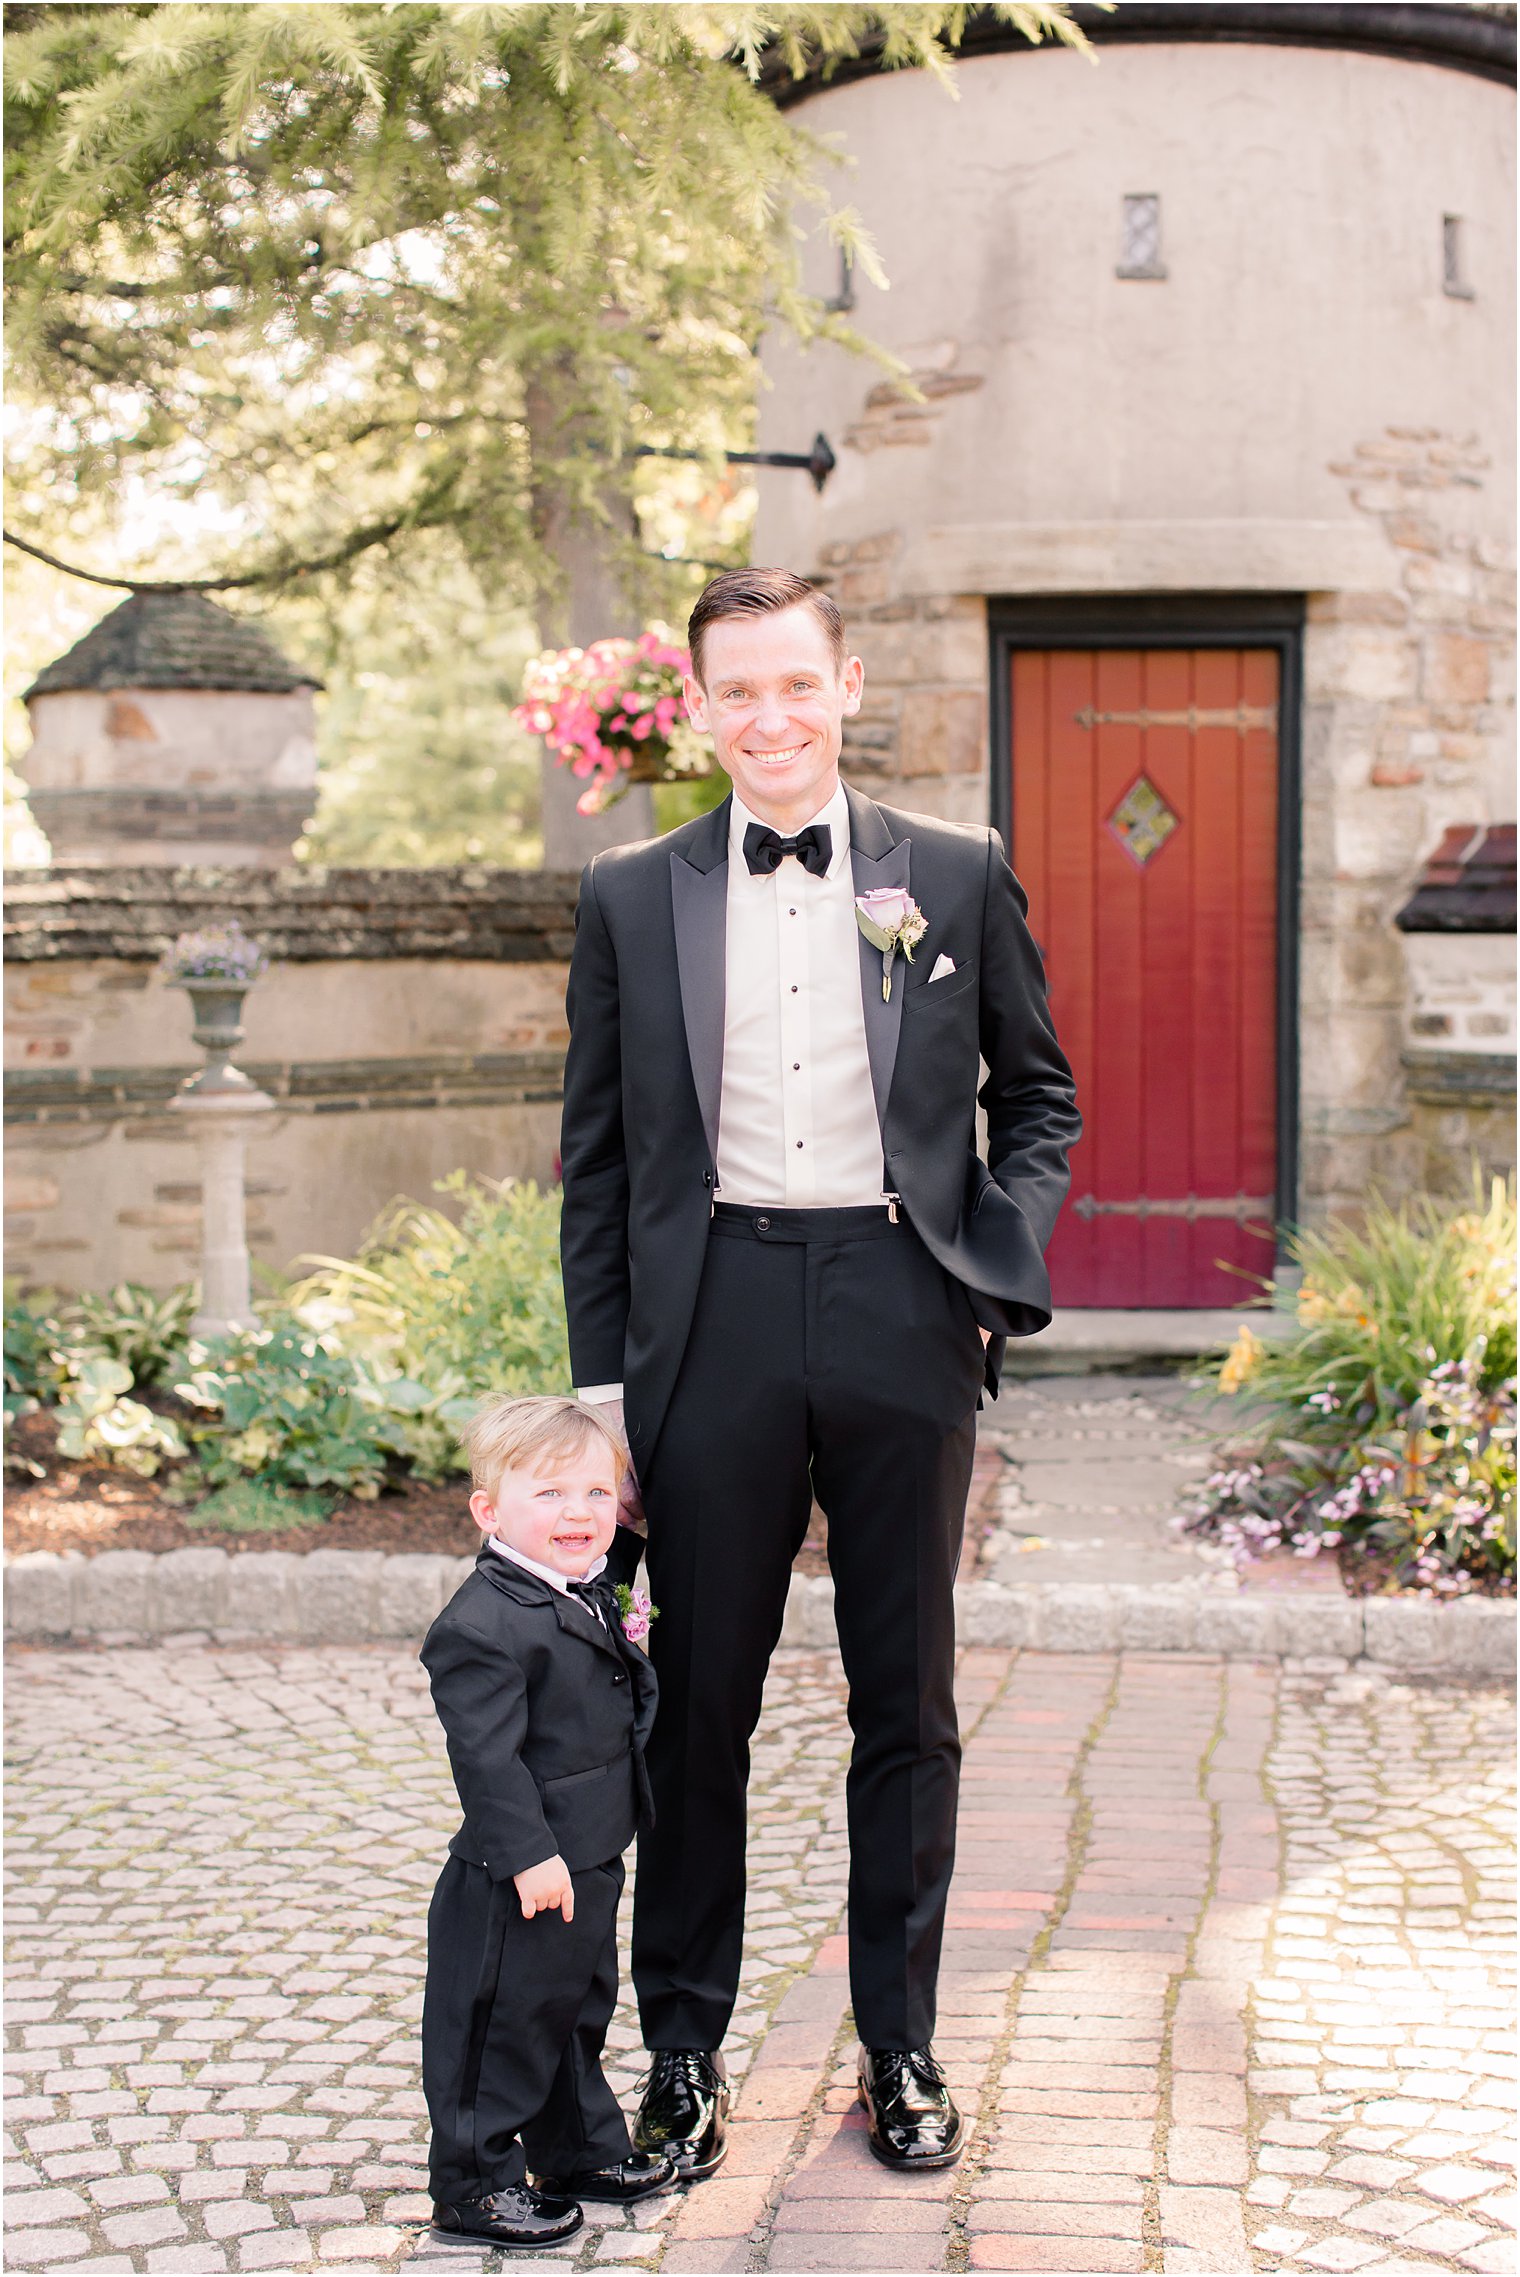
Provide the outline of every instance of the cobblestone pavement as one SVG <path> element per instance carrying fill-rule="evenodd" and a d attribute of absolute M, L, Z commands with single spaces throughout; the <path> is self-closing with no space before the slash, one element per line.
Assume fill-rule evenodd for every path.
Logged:
<path fill-rule="evenodd" d="M 977 2130 L 956 2171 L 904 2180 L 869 2160 L 853 2095 L 843 1946 L 842 1683 L 830 1656 L 778 1655 L 755 1753 L 753 1874 L 744 1999 L 728 2053 L 740 2089 L 728 2165 L 708 2184 L 624 2214 L 597 2208 L 570 2249 L 517 2264 L 429 2239 L 416 2042 L 424 1905 L 455 1813 L 421 1669 L 406 1647 L 18 1651 L 11 1656 L 10 2033 L 5 2266 L 20 2270 L 479 2270 L 561 2263 L 607 2271 L 1365 2271 L 1368 2277 L 1512 2270 L 1508 1760 L 1513 1706 L 1506 1694 L 1373 1678 L 1338 1664 L 968 1651 L 960 1667 L 966 1754 L 960 1854 L 945 1956 L 939 2050 Z M 626 2010 L 614 2030 L 617 2086 L 630 2099 L 640 2057 Z"/>

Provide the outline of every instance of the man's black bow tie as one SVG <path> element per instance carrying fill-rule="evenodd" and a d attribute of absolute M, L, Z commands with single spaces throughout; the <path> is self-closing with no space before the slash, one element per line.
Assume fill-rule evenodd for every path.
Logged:
<path fill-rule="evenodd" d="M 783 837 L 774 830 L 758 823 L 750 823 L 745 829 L 743 847 L 750 874 L 773 874 L 787 855 L 794 855 L 809 873 L 819 876 L 827 874 L 832 852 L 831 830 L 828 824 L 813 823 L 792 837 Z"/>

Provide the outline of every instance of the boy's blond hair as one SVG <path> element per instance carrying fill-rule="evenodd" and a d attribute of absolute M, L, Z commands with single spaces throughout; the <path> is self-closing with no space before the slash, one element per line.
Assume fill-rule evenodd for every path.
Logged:
<path fill-rule="evenodd" d="M 562 1396 L 489 1397 L 478 1410 L 461 1435 L 461 1444 L 469 1459 L 473 1486 L 494 1499 L 503 1475 L 510 1470 L 534 1468 L 547 1460 L 565 1460 L 602 1445 L 611 1452 L 616 1482 L 620 1489 L 630 1460 L 618 1436 L 593 1404 Z"/>

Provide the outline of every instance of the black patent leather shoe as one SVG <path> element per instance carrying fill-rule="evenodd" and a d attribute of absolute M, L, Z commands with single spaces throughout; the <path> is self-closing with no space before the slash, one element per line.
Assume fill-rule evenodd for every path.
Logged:
<path fill-rule="evenodd" d="M 581 2230 L 585 2218 L 580 2206 L 568 2198 L 548 2194 L 523 2182 L 464 2201 L 433 2201 L 433 2227 L 440 2235 L 477 2239 L 519 2251 L 545 2249 L 561 2244 Z"/>
<path fill-rule="evenodd" d="M 579 2175 L 559 2177 L 538 2176 L 538 2189 L 556 2197 L 614 2203 L 629 2203 L 671 2188 L 679 2177 L 673 2157 L 636 2150 L 617 2165 Z"/>
<path fill-rule="evenodd" d="M 682 2050 L 653 2052 L 633 2136 L 637 2151 L 673 2160 L 680 2181 L 700 2180 L 715 2171 L 726 2155 L 726 2126 L 731 2093 L 720 2051 Z"/>
<path fill-rule="evenodd" d="M 928 2046 L 911 2052 L 862 2048 L 859 2067 L 859 2093 L 868 2115 L 869 2149 L 882 2162 L 901 2169 L 924 2170 L 952 2165 L 963 2150 L 969 2131 L 951 2096 L 942 2071 Z"/>

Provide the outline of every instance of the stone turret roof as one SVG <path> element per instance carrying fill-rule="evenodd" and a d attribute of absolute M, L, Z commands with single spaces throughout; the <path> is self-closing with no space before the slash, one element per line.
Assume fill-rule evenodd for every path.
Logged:
<path fill-rule="evenodd" d="M 302 687 L 320 688 L 321 680 L 291 664 L 256 623 L 233 615 L 197 591 L 171 590 L 133 593 L 62 656 L 46 666 L 25 693 L 25 699 L 60 691 L 122 689 L 188 689 L 283 693 Z"/>

